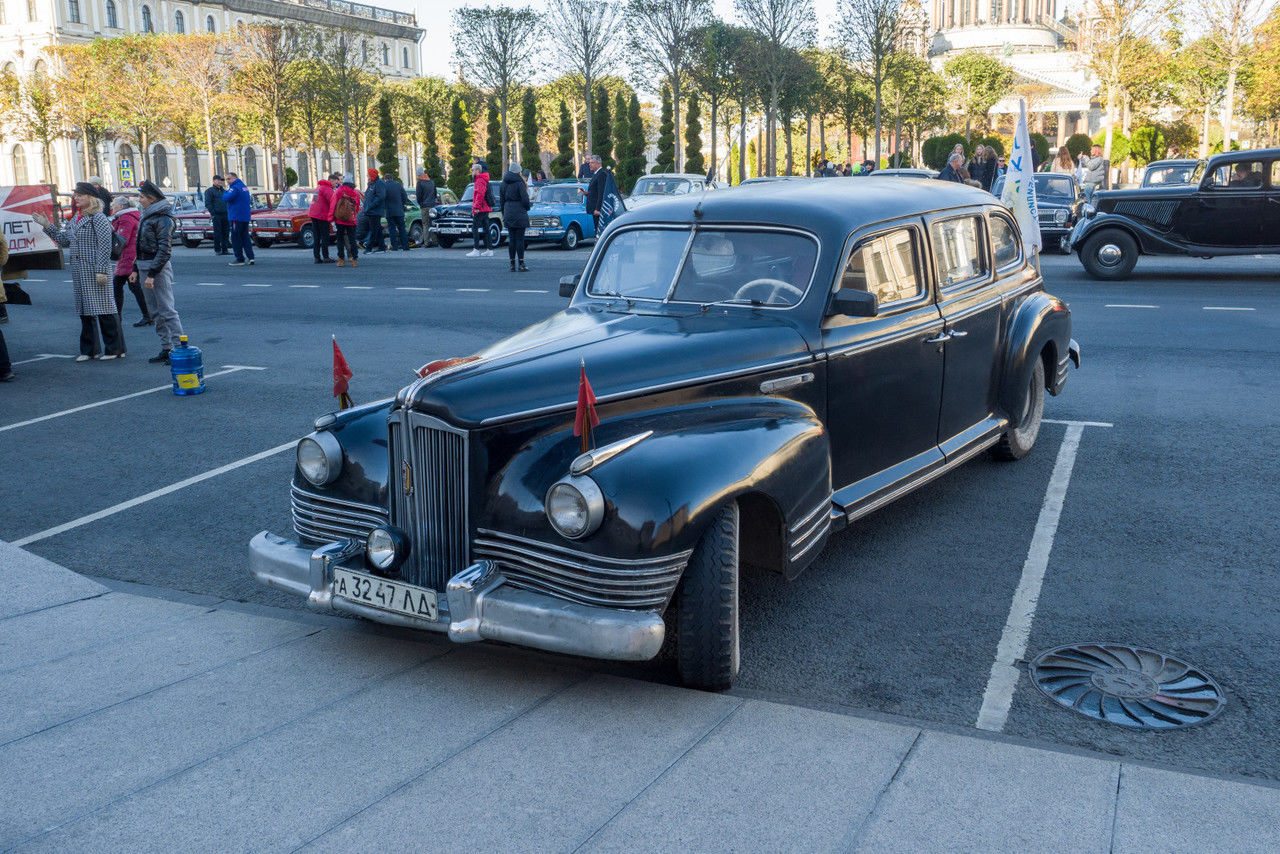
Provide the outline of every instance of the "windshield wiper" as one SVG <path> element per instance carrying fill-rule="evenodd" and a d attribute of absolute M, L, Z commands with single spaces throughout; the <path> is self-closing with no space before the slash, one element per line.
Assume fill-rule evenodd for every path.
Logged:
<path fill-rule="evenodd" d="M 707 305 L 725 304 L 734 305 L 749 305 L 755 307 L 761 307 L 767 304 L 761 300 L 742 298 L 733 298 L 731 299 L 716 301 Z"/>

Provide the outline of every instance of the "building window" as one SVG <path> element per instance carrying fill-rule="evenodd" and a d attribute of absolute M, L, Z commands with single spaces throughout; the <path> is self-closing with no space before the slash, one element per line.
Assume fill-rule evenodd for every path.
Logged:
<path fill-rule="evenodd" d="M 362 62 L 367 64 L 369 59 L 368 54 L 368 46 L 367 42 L 363 41 L 361 43 L 361 48 Z"/>
<path fill-rule="evenodd" d="M 243 154 L 244 168 L 245 173 L 244 178 L 247 185 L 251 187 L 255 187 L 259 184 L 258 177 L 258 169 L 256 152 L 252 148 L 246 147 Z"/>
<path fill-rule="evenodd" d="M 143 32 L 148 33 L 154 32 L 154 29 L 150 7 L 145 4 L 142 8 L 142 24 Z"/>
<path fill-rule="evenodd" d="M 214 19 L 211 15 L 206 17 L 206 31 L 209 33 L 216 33 L 216 28 Z"/>
<path fill-rule="evenodd" d="M 385 67 L 390 65 L 390 53 L 389 46 L 384 43 L 381 50 L 382 58 L 382 63 Z"/>
<path fill-rule="evenodd" d="M 26 156 L 22 146 L 19 144 L 14 146 L 12 153 L 14 168 L 14 183 L 20 185 L 29 183 L 29 178 L 27 170 Z"/>
<path fill-rule="evenodd" d="M 1003 22 L 1005 18 L 1004 0 L 991 0 L 990 15 L 989 22 Z"/>
<path fill-rule="evenodd" d="M 153 157 L 152 181 L 161 186 L 171 186 L 168 164 L 168 157 L 163 146 L 159 144 L 155 144 L 152 149 Z"/>
<path fill-rule="evenodd" d="M 70 23 L 78 24 L 82 23 L 80 5 L 79 0 L 68 0 L 68 18 Z"/>
<path fill-rule="evenodd" d="M 193 189 L 199 186 L 201 182 L 200 179 L 198 155 L 195 147 L 191 146 L 187 146 L 184 151 L 184 163 L 186 180 L 188 189 Z"/>
<path fill-rule="evenodd" d="M 402 66 L 407 69 L 411 67 L 410 66 L 409 53 L 407 47 L 402 47 Z"/>
<path fill-rule="evenodd" d="M 114 0 L 107 0 L 106 7 L 106 14 L 107 26 L 110 28 L 119 28 L 117 9 Z"/>
<path fill-rule="evenodd" d="M 4 3 L 0 0 L 0 26 L 1 26 L 7 23 L 5 12 L 5 8 Z"/>
<path fill-rule="evenodd" d="M 185 24 L 184 17 L 181 11 L 176 11 L 174 17 L 174 32 L 178 34 L 185 34 Z"/>

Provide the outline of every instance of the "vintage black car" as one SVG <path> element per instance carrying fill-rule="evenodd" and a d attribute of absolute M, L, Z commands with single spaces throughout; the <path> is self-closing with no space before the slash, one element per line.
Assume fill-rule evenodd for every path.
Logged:
<path fill-rule="evenodd" d="M 1192 175 L 1201 162 L 1193 159 L 1171 159 L 1151 162 L 1144 170 L 1141 183 L 1143 187 L 1185 184 L 1189 182 Z"/>
<path fill-rule="evenodd" d="M 733 683 L 739 660 L 738 599 L 740 572 L 771 572 L 793 579 L 816 558 L 832 533 L 988 449 L 1004 460 L 1029 453 L 1040 430 L 1045 394 L 1062 392 L 1070 361 L 1080 362 L 1067 305 L 1046 293 L 1008 211 L 982 190 L 924 180 L 870 177 L 854 195 L 840 182 L 784 182 L 665 200 L 617 218 L 594 249 L 582 275 L 561 282 L 568 308 L 474 355 L 431 362 L 392 400 L 323 416 L 300 442 L 291 490 L 295 540 L 262 531 L 250 544 L 250 566 L 257 581 L 304 597 L 311 608 L 444 632 L 455 641 L 493 640 L 604 659 L 649 660 L 669 641 L 680 676 L 689 685 L 720 690 Z M 600 418 L 587 451 L 575 435 L 582 371 L 594 388 Z"/>
<path fill-rule="evenodd" d="M 469 245 L 472 234 L 472 208 L 474 196 L 474 183 L 466 186 L 460 199 L 452 203 L 443 203 L 435 207 L 429 214 L 429 231 L 437 245 L 443 248 L 450 248 L 461 239 Z M 498 247 L 507 236 L 502 220 L 501 205 L 497 205 L 489 214 L 486 236 L 486 245 L 490 248 Z M 500 188 L 500 178 L 491 182 L 495 196 Z"/>
<path fill-rule="evenodd" d="M 1075 223 L 1079 186 L 1073 175 L 1060 173 L 1037 173 L 1034 175 L 1039 229 L 1044 249 L 1054 249 L 1069 252 L 1067 240 Z M 1001 175 L 993 183 L 991 193 L 1000 199 L 1003 190 L 1006 176 Z"/>
<path fill-rule="evenodd" d="M 1098 279 L 1115 280 L 1128 278 L 1142 254 L 1186 255 L 1207 258 L 1225 255 L 1280 253 L 1280 148 L 1218 154 L 1196 168 L 1189 183 L 1096 193 L 1094 206 L 1084 205 L 1069 241 L 1087 272 Z"/>

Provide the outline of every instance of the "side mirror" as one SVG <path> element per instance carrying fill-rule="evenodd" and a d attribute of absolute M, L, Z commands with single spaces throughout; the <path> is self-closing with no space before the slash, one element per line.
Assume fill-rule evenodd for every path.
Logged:
<path fill-rule="evenodd" d="M 562 277 L 559 281 L 559 297 L 571 298 L 575 293 L 581 278 L 581 273 Z"/>
<path fill-rule="evenodd" d="M 851 289 L 839 289 L 832 298 L 831 313 L 855 317 L 875 317 L 878 312 L 878 298 L 873 292 Z"/>

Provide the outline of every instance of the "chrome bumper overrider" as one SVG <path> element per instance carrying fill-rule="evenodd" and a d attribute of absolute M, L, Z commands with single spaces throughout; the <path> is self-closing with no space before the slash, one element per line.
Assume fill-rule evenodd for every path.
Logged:
<path fill-rule="evenodd" d="M 438 622 L 389 612 L 332 595 L 333 567 L 351 561 L 359 565 L 364 544 L 352 538 L 311 550 L 264 530 L 250 542 L 250 570 L 258 583 L 304 597 L 312 610 L 348 613 L 384 623 L 449 633 L 450 640 L 466 642 L 488 639 L 555 652 L 602 659 L 643 661 L 655 657 L 662 645 L 666 629 L 661 615 L 652 611 L 637 611 L 583 605 L 507 585 L 496 564 L 481 560 L 453 576 L 440 594 Z"/>

